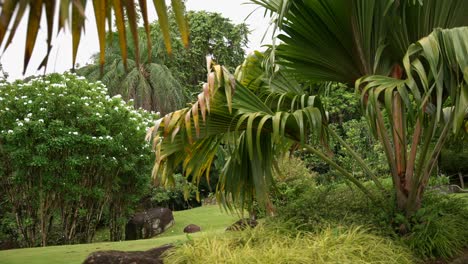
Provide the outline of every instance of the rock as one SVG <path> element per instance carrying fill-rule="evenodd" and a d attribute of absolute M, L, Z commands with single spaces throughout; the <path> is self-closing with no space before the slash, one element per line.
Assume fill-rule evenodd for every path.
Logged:
<path fill-rule="evenodd" d="M 226 231 L 239 231 L 244 230 L 248 228 L 253 228 L 257 226 L 258 224 L 258 223 L 255 219 L 245 218 L 239 220 L 227 228 Z"/>
<path fill-rule="evenodd" d="M 173 215 L 171 210 L 167 208 L 153 208 L 143 212 L 137 213 L 132 217 L 126 225 L 125 230 L 125 240 L 133 240 L 145 238 L 150 238 L 163 232 L 169 228 L 174 224 L 174 220 Z"/>
<path fill-rule="evenodd" d="M 198 226 L 194 224 L 190 224 L 186 226 L 183 231 L 185 233 L 194 233 L 199 232 L 201 231 L 201 227 Z"/>
<path fill-rule="evenodd" d="M 161 255 L 166 251 L 174 247 L 171 245 L 165 245 L 160 247 L 155 248 L 145 251 L 127 251 L 129 252 L 112 250 L 106 251 L 99 251 L 91 253 L 85 260 L 82 264 L 113 264 L 117 263 L 122 264 L 163 264 L 163 259 L 162 261 Z"/>
<path fill-rule="evenodd" d="M 457 185 L 440 185 L 438 186 L 431 186 L 426 189 L 430 190 L 437 191 L 443 194 L 460 193 L 468 193 L 468 191 L 463 189 Z"/>

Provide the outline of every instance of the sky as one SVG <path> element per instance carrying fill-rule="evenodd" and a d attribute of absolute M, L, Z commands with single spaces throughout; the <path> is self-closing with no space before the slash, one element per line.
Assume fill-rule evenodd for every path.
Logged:
<path fill-rule="evenodd" d="M 249 44 L 246 50 L 247 53 L 260 49 L 262 45 L 271 43 L 271 36 L 267 35 L 262 43 L 263 38 L 268 28 L 270 19 L 264 16 L 264 10 L 252 4 L 247 4 L 248 0 L 188 0 L 186 3 L 187 10 L 192 10 L 196 11 L 203 10 L 220 13 L 236 24 L 244 22 L 248 25 L 251 32 L 249 36 Z M 9 75 L 9 81 L 32 75 L 42 74 L 43 70 L 38 71 L 36 70 L 40 63 L 46 52 L 46 35 L 47 33 L 44 15 L 39 33 L 30 63 L 25 75 L 22 74 L 23 68 L 23 57 L 25 45 L 27 23 L 27 19 L 23 19 L 10 46 L 4 53 L 0 55 L 0 60 L 4 69 Z M 71 68 L 72 60 L 71 35 L 68 29 L 67 31 L 58 33 L 54 32 L 54 36 L 58 36 L 53 40 L 53 47 L 49 59 L 47 73 L 54 72 L 63 72 Z M 90 62 L 90 57 L 99 51 L 99 47 L 93 12 L 91 1 L 90 0 L 86 8 L 87 21 L 85 25 L 86 29 L 82 36 L 82 40 L 78 51 L 77 62 L 80 66 Z M 149 19 L 151 22 L 157 19 L 156 13 L 152 4 L 153 1 L 148 1 L 149 9 Z"/>

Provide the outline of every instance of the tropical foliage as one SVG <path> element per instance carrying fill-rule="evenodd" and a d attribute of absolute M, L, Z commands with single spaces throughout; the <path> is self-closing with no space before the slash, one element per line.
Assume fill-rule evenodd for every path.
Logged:
<path fill-rule="evenodd" d="M 174 37 L 178 34 L 176 18 L 174 12 L 169 13 L 170 32 L 174 39 L 171 45 L 173 54 L 167 54 L 164 43 L 164 35 L 161 31 L 161 26 L 156 23 L 150 25 L 151 49 L 151 54 L 148 53 L 147 42 L 143 41 L 139 43 L 140 57 L 140 66 L 137 65 L 136 48 L 132 40 L 128 37 L 128 66 L 126 71 L 124 61 L 120 53 L 118 33 L 109 33 L 107 42 L 104 68 L 105 72 L 101 74 L 99 53 L 93 58 L 94 63 L 77 70 L 78 73 L 93 81 L 100 80 L 108 87 L 111 95 L 122 94 L 125 99 L 135 99 L 135 106 L 150 110 L 158 111 L 164 114 L 175 110 L 184 106 L 186 100 L 194 91 L 198 92 L 200 85 L 206 78 L 206 68 L 199 66 L 204 64 L 207 55 L 214 57 L 228 67 L 233 69 L 243 61 L 245 54 L 243 48 L 246 44 L 248 30 L 245 24 L 235 25 L 219 14 L 201 11 L 197 12 L 189 11 L 187 15 L 187 21 L 192 25 L 188 31 L 192 37 L 190 41 L 190 49 L 185 49 L 182 40 Z M 138 29 L 143 32 L 144 28 Z"/>
<path fill-rule="evenodd" d="M 78 49 L 85 23 L 85 9 L 90 1 L 84 0 L 75 1 L 65 0 L 40 0 L 34 1 L 6 0 L 2 2 L 0 17 L 0 46 L 5 45 L 5 49 L 11 44 L 20 23 L 29 9 L 23 73 L 26 70 L 34 49 L 43 13 L 45 14 L 47 34 L 47 52 L 39 68 L 46 66 L 52 46 L 52 41 L 55 30 L 59 32 L 69 26 L 72 36 L 72 64 L 74 68 Z M 107 1 L 93 0 L 94 16 L 100 44 L 100 63 L 103 67 L 105 56 L 106 32 L 106 21 L 108 24 L 107 29 L 112 31 L 112 25 L 114 21 L 117 29 L 122 57 L 125 67 L 127 59 L 127 41 L 126 37 L 128 30 L 124 25 L 128 23 L 133 41 L 136 47 L 136 58 L 139 59 L 139 45 L 138 18 L 141 14 L 147 38 L 149 51 L 151 55 L 151 40 L 149 36 L 148 6 L 146 0 L 139 0 L 137 5 L 133 0 L 117 0 Z M 184 15 L 185 9 L 183 0 L 172 0 L 171 4 L 181 35 L 184 45 L 188 46 L 189 39 L 188 32 L 188 25 Z M 154 0 L 154 4 L 165 39 L 165 43 L 168 53 L 171 53 L 171 41 L 169 37 L 169 24 L 166 4 L 164 0 Z"/>
<path fill-rule="evenodd" d="M 145 132 L 156 116 L 144 111 L 136 111 L 131 104 L 127 104 L 119 97 L 108 97 L 106 87 L 100 82 L 90 83 L 82 77 L 71 74 L 53 74 L 45 77 L 11 83 L 4 82 L 0 83 L 0 188 L 2 195 L 2 221 L 8 218 L 13 220 L 17 233 L 12 237 L 25 246 L 31 246 L 61 243 L 91 242 L 97 228 L 106 214 L 113 241 L 121 239 L 123 223 L 146 186 L 149 184 L 151 167 L 150 147 L 144 140 Z"/>
<path fill-rule="evenodd" d="M 155 177 L 159 172 L 161 183 L 171 182 L 171 172 L 175 166 L 182 164 L 187 175 L 191 175 L 194 182 L 198 182 L 204 174 L 208 174 L 219 145 L 224 144 L 228 146 L 229 157 L 222 171 L 218 184 L 218 201 L 227 199 L 242 203 L 257 198 L 263 203 L 269 204 L 267 193 L 272 180 L 275 161 L 280 153 L 285 151 L 290 143 L 289 139 L 305 142 L 307 131 L 324 134 L 323 120 L 324 112 L 318 99 L 303 92 L 298 84 L 287 79 L 279 72 L 271 83 L 266 76 L 258 76 L 251 73 L 258 72 L 263 73 L 260 63 L 263 57 L 259 52 L 248 58 L 237 73 L 237 80 L 224 68 L 217 65 L 213 66 L 214 72 L 209 73 L 209 82 L 203 86 L 203 92 L 198 95 L 199 100 L 190 107 L 179 110 L 160 119 L 148 136 L 153 132 L 156 154 Z M 288 88 L 298 93 L 282 94 Z M 251 68 L 251 71 L 246 71 L 244 76 L 244 68 Z M 251 89 L 244 86 L 250 84 Z M 264 104 L 263 99 L 269 101 Z M 210 70 L 212 65 L 208 63 Z"/>
<path fill-rule="evenodd" d="M 215 59 L 218 63 L 233 71 L 236 67 L 242 63 L 245 58 L 245 50 L 248 41 L 247 37 L 249 30 L 245 23 L 235 24 L 221 14 L 202 11 L 189 11 L 186 16 L 187 20 L 190 25 L 189 31 L 190 37 L 190 49 L 185 49 L 181 40 L 175 38 L 172 44 L 173 55 L 168 55 L 164 49 L 153 48 L 158 55 L 157 62 L 166 65 L 183 86 L 192 94 L 198 94 L 201 84 L 206 81 L 207 72 L 205 67 L 199 67 L 206 63 L 206 56 L 210 56 Z M 151 32 L 153 39 L 153 43 L 163 43 L 160 25 L 155 24 L 151 26 Z M 169 13 L 169 17 L 171 36 L 177 36 L 177 24 L 173 13 Z"/>
<path fill-rule="evenodd" d="M 165 260 L 171 263 L 213 263 L 218 262 L 238 264 L 245 263 L 354 263 L 409 263 L 413 263 L 411 253 L 388 239 L 369 234 L 363 228 L 357 227 L 346 229 L 338 227 L 325 229 L 317 233 L 304 233 L 294 234 L 293 232 L 276 228 L 258 227 L 254 229 L 245 231 L 239 234 L 217 234 L 193 239 L 193 241 L 185 244 L 167 254 Z"/>
<path fill-rule="evenodd" d="M 111 96 L 121 94 L 126 102 L 133 98 L 135 107 L 160 112 L 164 114 L 175 110 L 183 106 L 186 100 L 182 86 L 174 77 L 171 72 L 165 65 L 158 63 L 157 53 L 150 50 L 157 50 L 157 46 L 148 48 L 148 43 L 144 42 L 139 43 L 139 48 L 136 47 L 134 42 L 128 39 L 127 49 L 128 51 L 127 65 L 125 67 L 125 61 L 120 52 L 117 33 L 109 33 L 104 64 L 105 73 L 101 74 L 100 54 L 95 55 L 95 63 L 84 67 L 77 70 L 77 73 L 92 81 L 101 80 L 108 88 Z M 136 57 L 138 54 L 137 49 L 140 57 Z"/>
<path fill-rule="evenodd" d="M 271 182 L 276 158 L 288 143 L 293 143 L 321 158 L 374 201 L 380 200 L 359 181 L 327 155 L 327 135 L 334 137 L 358 163 L 369 178 L 373 180 L 385 197 L 385 189 L 369 167 L 356 152 L 329 127 L 325 112 L 318 97 L 311 94 L 301 85 L 328 82 L 339 82 L 349 86 L 355 83 L 356 90 L 361 96 L 362 107 L 374 136 L 382 143 L 392 177 L 398 210 L 410 217 L 420 208 L 425 187 L 442 147 L 449 136 L 460 134 L 468 106 L 468 46 L 468 28 L 459 26 L 468 25 L 468 6 L 461 0 L 440 1 L 348 1 L 307 1 L 261 0 L 256 2 L 269 10 L 282 31 L 278 38 L 283 42 L 267 55 L 277 66 L 261 65 L 262 56 L 258 54 L 249 57 L 233 78 L 223 67 L 208 65 L 212 72 L 208 76 L 208 81 L 193 106 L 169 114 L 157 122 L 153 130 L 156 161 L 154 173 L 162 183 L 170 182 L 170 171 L 181 163 L 187 175 L 195 175 L 198 180 L 210 167 L 216 148 L 221 144 L 230 146 L 230 157 L 223 169 L 218 187 L 218 195 L 226 201 L 247 201 L 256 198 L 269 204 L 266 193 Z M 315 142 L 307 145 L 306 138 L 310 133 Z"/>

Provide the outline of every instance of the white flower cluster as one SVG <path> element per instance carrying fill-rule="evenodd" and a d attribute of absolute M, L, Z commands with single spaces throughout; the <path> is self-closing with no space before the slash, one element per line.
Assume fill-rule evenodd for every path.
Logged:
<path fill-rule="evenodd" d="M 123 99 L 121 95 L 109 96 L 108 91 L 104 84 L 100 80 L 94 83 L 85 81 L 86 79 L 73 73 L 66 73 L 62 75 L 55 74 L 53 77 L 43 77 L 33 78 L 24 83 L 18 82 L 11 83 L 5 82 L 0 82 L 0 116 L 3 120 L 7 117 L 16 121 L 5 127 L 1 127 L 2 123 L 0 123 L 0 128 L 4 128 L 1 134 L 14 134 L 16 128 L 24 128 L 30 126 L 42 125 L 45 129 L 46 120 L 50 119 L 50 114 L 56 115 L 61 113 L 71 115 L 76 113 L 76 122 L 90 122 L 88 121 L 80 121 L 92 116 L 100 120 L 105 120 L 112 117 L 113 113 L 107 110 L 111 109 L 120 116 L 128 116 L 128 127 L 132 127 L 137 130 L 151 126 L 155 119 L 159 118 L 159 113 L 149 112 L 142 110 L 135 110 L 133 106 L 133 99 L 126 103 Z M 58 104 L 61 107 L 67 107 L 60 113 L 48 113 L 51 111 L 57 111 Z M 111 136 L 101 136 L 96 139 L 114 140 Z M 69 134 L 75 136 L 81 134 L 79 131 L 70 131 Z"/>

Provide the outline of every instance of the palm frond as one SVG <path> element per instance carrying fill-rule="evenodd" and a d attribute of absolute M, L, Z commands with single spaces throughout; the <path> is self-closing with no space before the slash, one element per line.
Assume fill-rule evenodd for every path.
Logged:
<path fill-rule="evenodd" d="M 42 15 L 42 10 L 45 9 L 48 48 L 43 61 L 40 67 L 47 65 L 47 60 L 50 52 L 54 29 L 59 32 L 67 26 L 67 24 L 71 24 L 72 44 L 72 62 L 74 68 L 82 32 L 84 28 L 85 20 L 85 11 L 88 0 L 50 0 L 46 1 L 8 0 L 4 0 L 0 15 L 0 46 L 4 45 L 5 49 L 10 45 L 20 22 L 29 10 L 28 21 L 28 28 L 24 58 L 24 64 L 23 73 L 26 71 L 34 48 Z M 100 62 L 101 68 L 104 63 L 105 47 L 106 42 L 105 33 L 106 20 L 110 26 L 114 20 L 115 21 L 119 38 L 122 57 L 125 65 L 127 60 L 127 43 L 125 22 L 129 24 L 132 37 L 134 42 L 138 43 L 139 35 L 137 28 L 137 14 L 135 1 L 129 0 L 93 0 L 94 12 L 100 47 Z M 185 17 L 185 8 L 182 0 L 172 0 L 172 8 L 177 17 L 177 21 L 184 44 L 188 48 L 188 26 Z M 143 23 L 147 34 L 148 47 L 151 47 L 149 36 L 146 1 L 140 0 L 139 10 L 143 18 Z M 167 21 L 168 14 L 166 8 L 161 8 L 160 1 L 155 1 L 158 16 L 160 21 Z M 54 23 L 56 14 L 58 14 L 58 23 Z M 170 44 L 168 44 L 167 51 L 170 52 Z M 166 39 L 170 35 L 165 32 Z M 168 30 L 168 28 L 163 28 L 163 31 Z M 136 53 L 138 54 L 138 44 Z M 137 55 L 137 65 L 139 56 Z M 115 18 L 112 17 L 114 12 Z M 4 38 L 8 35 L 8 39 Z"/>
<path fill-rule="evenodd" d="M 102 75 L 99 67 L 100 55 L 95 56 L 95 64 L 88 65 L 78 70 L 78 73 L 92 80 L 101 80 L 108 87 L 110 95 L 121 94 L 126 100 L 135 99 L 134 103 L 137 108 L 141 107 L 153 111 L 158 111 L 164 114 L 175 110 L 183 106 L 186 101 L 181 85 L 173 76 L 171 72 L 166 66 L 155 63 L 155 55 L 147 60 L 143 57 L 150 55 L 151 49 L 146 45 L 149 43 L 143 40 L 138 43 L 138 48 L 141 64 L 137 64 L 136 56 L 138 55 L 136 48 L 137 44 L 129 39 L 127 48 L 128 52 L 127 66 L 118 49 L 118 41 L 110 41 L 106 49 L 104 69 L 106 69 L 105 73 Z M 116 38 L 115 33 L 110 33 L 106 39 Z"/>
<path fill-rule="evenodd" d="M 368 75 L 389 75 L 394 64 L 400 64 L 401 60 L 410 44 L 429 34 L 435 28 L 440 27 L 445 28 L 468 25 L 468 7 L 463 0 L 438 1 L 434 0 L 405 0 L 401 1 L 385 0 L 381 1 L 373 0 L 368 1 L 352 0 L 316 1 L 254 0 L 253 2 L 261 5 L 271 11 L 279 26 L 282 31 L 278 37 L 283 43 L 277 46 L 274 54 L 276 63 L 286 66 L 291 74 L 295 74 L 310 82 L 318 82 L 329 81 L 353 84 L 358 78 Z"/>
<path fill-rule="evenodd" d="M 227 146 L 230 156 L 221 172 L 220 180 L 217 187 L 217 194 L 220 201 L 225 201 L 228 208 L 233 202 L 243 205 L 255 198 L 263 203 L 269 204 L 268 192 L 278 152 L 276 148 L 292 139 L 304 143 L 308 134 L 312 132 L 318 137 L 322 135 L 323 125 L 327 123 L 319 100 L 303 93 L 295 95 L 303 100 L 296 103 L 277 103 L 283 97 L 281 93 L 270 89 L 271 96 L 266 96 L 268 85 L 263 85 L 269 78 L 261 79 L 246 71 L 250 70 L 254 70 L 261 65 L 253 63 L 247 66 L 249 62 L 259 60 L 260 54 L 251 56 L 237 71 L 237 80 L 224 68 L 218 65 L 209 65 L 208 82 L 203 86 L 203 90 L 198 96 L 198 101 L 188 107 L 166 115 L 148 131 L 148 139 L 152 137 L 156 158 L 153 175 L 160 184 L 170 184 L 173 168 L 181 164 L 185 173 L 197 182 L 209 173 L 217 148 L 221 145 Z M 264 94 L 268 100 L 262 100 L 256 94 Z M 271 106 L 265 103 L 275 100 L 276 104 Z M 294 89 L 282 93 L 285 94 L 294 94 Z M 256 86 L 250 79 L 259 81 Z"/>
<path fill-rule="evenodd" d="M 400 60 L 405 54 L 409 46 L 424 37 L 429 35 L 435 28 L 452 28 L 468 25 L 468 7 L 465 0 L 448 0 L 444 1 L 430 0 L 419 1 L 409 0 L 399 1 L 399 4 L 391 7 L 389 11 L 388 24 L 391 29 L 388 33 L 392 36 L 389 39 L 392 52 L 396 60 Z"/>

